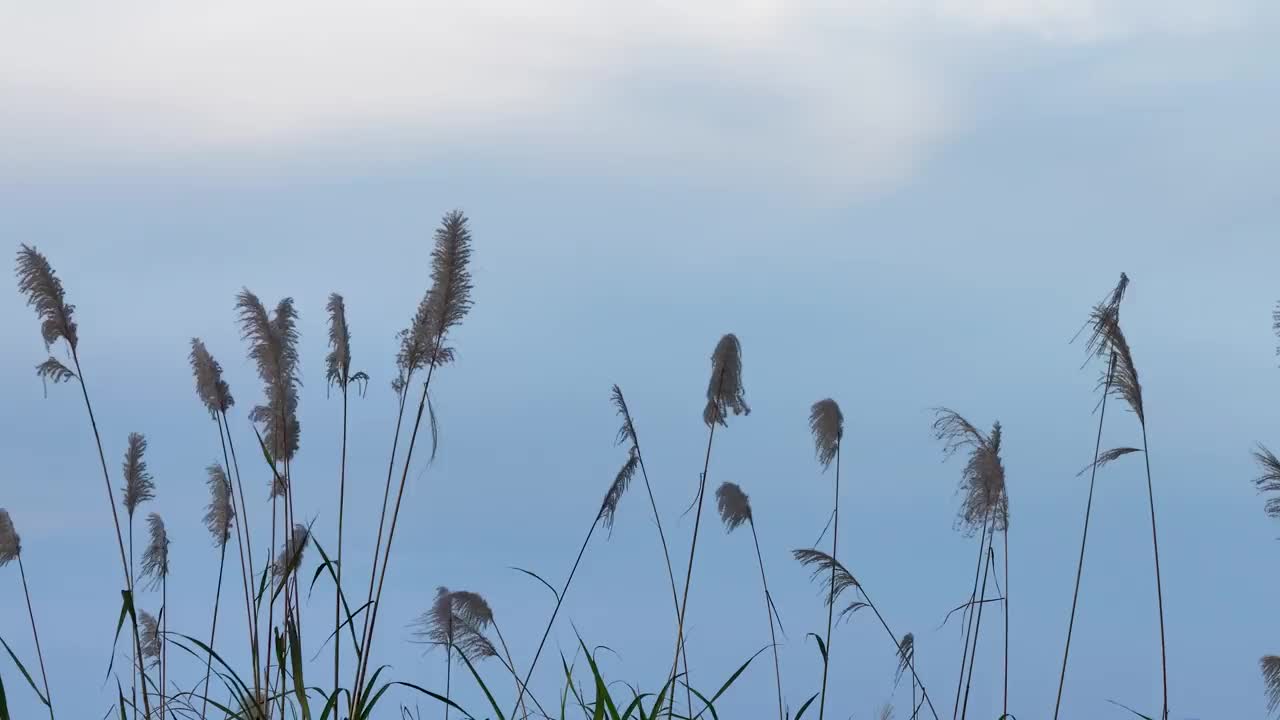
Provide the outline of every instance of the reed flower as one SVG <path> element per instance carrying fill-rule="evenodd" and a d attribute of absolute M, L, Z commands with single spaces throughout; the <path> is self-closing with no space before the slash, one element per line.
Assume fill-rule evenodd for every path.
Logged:
<path fill-rule="evenodd" d="M 157 513 L 150 513 L 147 518 L 149 535 L 149 542 L 142 555 L 141 578 L 151 578 L 150 587 L 154 588 L 159 586 L 169 574 L 170 567 L 169 560 L 169 549 L 170 543 L 163 520 Z"/>
<path fill-rule="evenodd" d="M 154 499 L 155 483 L 148 470 L 144 455 L 148 445 L 145 436 L 139 433 L 131 433 L 128 438 L 128 444 L 123 463 L 124 484 L 122 488 L 123 497 L 122 502 L 129 515 L 133 515 L 140 504 L 146 501 Z"/>
<path fill-rule="evenodd" d="M 723 522 L 729 532 L 752 520 L 752 512 L 748 496 L 737 484 L 730 482 L 725 482 L 716 490 L 717 506 Z"/>
<path fill-rule="evenodd" d="M 273 563 L 273 572 L 282 584 L 300 565 L 304 551 L 310 540 L 309 530 L 306 525 L 296 524 Z"/>
<path fill-rule="evenodd" d="M 73 351 L 78 343 L 77 327 L 74 317 L 75 306 L 66 302 L 63 285 L 46 257 L 32 246 L 22 244 L 18 253 L 16 270 L 19 292 L 26 295 L 28 306 L 33 307 L 41 323 L 41 334 L 47 350 L 60 339 L 65 340 Z"/>
<path fill-rule="evenodd" d="M 814 403 L 812 407 L 809 424 L 814 439 L 816 456 L 820 464 L 827 469 L 835 458 L 843 435 L 843 415 L 837 403 L 833 400 L 828 398 Z"/>
<path fill-rule="evenodd" d="M 192 368 L 198 397 L 214 418 L 230 409 L 234 404 L 234 399 L 229 389 L 229 385 L 222 379 L 222 367 L 213 357 L 199 338 L 192 338 L 189 358 Z"/>
<path fill-rule="evenodd" d="M 1259 664 L 1263 678 L 1267 702 L 1267 714 L 1274 714 L 1280 707 L 1280 656 L 1269 655 L 1261 658 Z"/>
<path fill-rule="evenodd" d="M 751 410 L 745 401 L 742 374 L 741 347 L 738 339 L 733 333 L 722 336 L 711 357 L 712 371 L 707 390 L 707 401 L 703 415 L 704 422 L 710 426 L 717 424 L 725 426 L 728 415 L 747 415 Z"/>
<path fill-rule="evenodd" d="M 291 298 L 284 298 L 277 304 L 274 314 L 269 314 L 259 298 L 245 288 L 237 297 L 237 308 L 239 312 L 242 336 L 250 345 L 249 358 L 255 362 L 259 376 L 264 384 L 267 404 L 255 406 L 249 416 L 251 421 L 261 423 L 266 429 L 266 442 L 271 451 L 273 460 L 284 461 L 291 460 L 299 448 L 300 424 L 296 415 L 298 402 L 297 390 L 301 383 L 298 374 L 299 355 L 297 347 L 299 336 L 296 325 L 298 317 Z"/>
<path fill-rule="evenodd" d="M 0 568 L 18 558 L 22 550 L 20 538 L 6 509 L 0 507 Z"/>
<path fill-rule="evenodd" d="M 422 300 L 409 328 L 401 332 L 401 349 L 396 360 L 403 379 L 414 371 L 431 365 L 436 367 L 453 361 L 453 349 L 443 346 L 443 339 L 448 330 L 460 323 L 471 307 L 472 281 L 469 266 L 472 250 L 467 218 L 459 209 L 445 214 L 440 227 L 435 232 L 435 245 L 432 255 L 432 285 Z"/>
<path fill-rule="evenodd" d="M 946 408 L 938 408 L 933 426 L 935 436 L 944 443 L 944 456 L 949 457 L 963 448 L 969 452 L 959 490 L 962 495 L 962 505 L 956 524 L 970 534 L 985 528 L 989 518 L 997 531 L 1008 527 L 1008 506 L 1003 463 L 1000 456 L 1002 433 L 1000 423 L 996 422 L 989 434 L 985 434 L 956 412 Z"/>
<path fill-rule="evenodd" d="M 228 541 L 235 515 L 235 511 L 230 482 L 222 465 L 216 462 L 205 469 L 208 475 L 207 484 L 210 494 L 210 499 L 203 520 L 213 539 L 215 546 L 221 547 Z"/>
<path fill-rule="evenodd" d="M 158 664 L 161 656 L 162 642 L 159 624 L 155 616 L 144 610 L 138 612 L 138 618 L 141 629 L 140 641 L 141 645 L 141 653 L 143 658 L 150 661 L 148 664 Z"/>

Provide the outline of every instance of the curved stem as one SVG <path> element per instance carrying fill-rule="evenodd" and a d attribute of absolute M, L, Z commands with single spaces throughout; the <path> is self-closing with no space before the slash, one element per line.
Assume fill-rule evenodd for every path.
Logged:
<path fill-rule="evenodd" d="M 1107 401 L 1116 363 L 1116 357 L 1114 351 L 1111 355 L 1100 407 L 1097 435 L 1095 446 L 1094 462 L 1091 468 L 1090 483 L 1076 577 L 1062 667 L 1060 674 L 1060 681 L 1054 711 L 1054 720 L 1058 719 L 1065 680 L 1065 676 L 1079 595 L 1089 524 L 1097 470 L 1097 463 L 1100 452 L 1101 439 Z"/>
<path fill-rule="evenodd" d="M 675 680 L 684 642 L 683 630 L 696 550 L 710 458 L 716 426 L 714 422 L 710 426 L 704 462 L 704 469 L 700 477 L 697 507 L 695 522 L 681 604 L 678 616 L 676 647 L 670 678 L 673 698 L 675 693 Z M 668 718 L 674 714 L 674 699 L 669 702 Z M 719 383 L 723 385 L 723 372 Z M 655 708 L 655 713 L 659 712 L 660 708 Z"/>
<path fill-rule="evenodd" d="M 1142 421 L 1143 449 L 1147 479 L 1156 578 L 1161 649 L 1163 703 L 1162 708 L 1162 720 L 1168 720 L 1169 709 L 1168 704 L 1168 693 L 1166 647 L 1162 589 L 1155 508 L 1145 420 Z"/>
<path fill-rule="evenodd" d="M 201 720 L 206 717 L 212 658 L 217 626 L 218 614 L 226 553 L 226 540 L 224 539 L 221 546 L 220 560 L 211 627 L 209 645 L 210 651 L 206 666 L 206 675 L 204 681 L 204 690 L 202 703 Z"/>
<path fill-rule="evenodd" d="M 883 617 L 866 592 L 865 587 L 859 584 L 858 588 L 868 606 L 873 612 L 881 624 L 888 634 L 895 650 L 900 647 L 898 638 L 887 624 Z M 914 661 L 908 665 L 914 680 L 919 685 L 920 691 L 933 716 L 934 720 L 938 720 L 938 716 L 925 687 L 915 670 Z"/>
<path fill-rule="evenodd" d="M 785 720 L 785 714 L 780 673 L 780 666 L 778 654 L 778 645 L 774 628 L 773 604 L 768 586 L 758 537 L 754 523 L 754 519 L 750 519 L 750 524 L 761 576 L 767 611 L 772 652 L 775 668 L 775 677 L 778 699 L 779 719 Z"/>
<path fill-rule="evenodd" d="M 39 638 L 35 620 L 22 558 L 20 550 L 17 558 L 32 630 L 43 683 L 45 691 L 45 698 L 48 703 L 50 718 L 54 717 L 49 686 Z"/>
<path fill-rule="evenodd" d="M 530 680 L 544 646 L 552 629 L 562 603 L 591 538 L 599 524 L 600 516 L 598 512 L 581 546 L 569 575 L 562 588 L 535 654 L 519 690 L 516 705 L 508 715 L 513 718 L 525 694 Z"/>
<path fill-rule="evenodd" d="M 835 592 L 835 571 L 837 563 L 839 517 L 838 512 L 839 500 L 840 460 L 840 445 L 837 443 L 836 454 L 835 496 L 833 511 L 833 528 L 832 559 L 837 561 L 832 564 L 830 593 L 827 601 L 828 611 L 826 638 L 826 647 L 827 655 L 824 661 L 819 720 L 823 720 L 827 687 L 833 620 Z"/>
<path fill-rule="evenodd" d="M 967 705 L 970 693 L 973 670 L 976 664 L 976 656 L 980 634 L 981 619 L 986 602 L 986 596 L 985 592 L 989 572 L 994 563 L 994 552 L 989 543 L 988 548 L 988 561 L 984 567 L 982 586 L 980 596 L 981 601 L 978 606 L 977 619 L 974 632 L 973 645 L 970 656 L 968 671 L 965 687 L 964 700 L 961 712 L 961 720 L 965 720 L 967 716 Z M 988 533 L 994 537 L 994 528 Z"/>

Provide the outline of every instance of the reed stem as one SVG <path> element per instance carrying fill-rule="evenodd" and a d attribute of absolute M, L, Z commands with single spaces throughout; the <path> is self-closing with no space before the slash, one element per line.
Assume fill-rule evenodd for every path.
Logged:
<path fill-rule="evenodd" d="M 775 679 L 778 697 L 779 720 L 786 720 L 784 706 L 780 672 L 780 664 L 778 654 L 778 645 L 774 628 L 774 621 L 773 606 L 765 572 L 762 555 L 753 517 L 750 521 L 751 530 L 759 566 L 766 603 L 772 651 L 775 668 Z"/>
<path fill-rule="evenodd" d="M 968 669 L 968 674 L 965 685 L 964 701 L 961 712 L 961 720 L 965 720 L 967 716 L 967 706 L 970 693 L 973 671 L 976 664 L 976 655 L 980 638 L 981 621 L 986 601 L 986 588 L 989 571 L 994 564 L 994 551 L 989 542 L 987 550 L 988 554 L 988 561 L 984 566 L 982 585 L 977 614 L 977 620 L 974 631 L 973 642 Z M 994 527 L 987 532 L 992 536 L 990 540 L 994 541 Z"/>
<path fill-rule="evenodd" d="M 828 679 L 829 661 L 831 649 L 831 636 L 833 623 L 834 603 L 837 559 L 838 537 L 838 521 L 840 466 L 840 446 L 836 446 L 836 458 L 835 495 L 833 513 L 833 530 L 832 559 L 836 561 L 832 565 L 830 593 L 828 599 L 828 613 L 826 635 L 826 655 L 823 666 L 823 675 L 819 715 L 819 720 L 823 720 Z"/>
<path fill-rule="evenodd" d="M 211 626 L 209 646 L 210 650 L 206 666 L 206 675 L 203 683 L 204 687 L 200 720 L 205 720 L 207 710 L 208 696 L 211 672 L 211 667 L 217 624 L 226 553 L 226 542 L 225 538 L 221 545 L 219 570 L 215 593 L 215 601 Z"/>
<path fill-rule="evenodd" d="M 1156 580 L 1161 647 L 1162 691 L 1162 720 L 1168 720 L 1169 711 L 1168 696 L 1166 646 L 1162 588 L 1153 487 L 1150 464 L 1145 420 L 1142 420 L 1143 450 L 1147 479 Z"/>
<path fill-rule="evenodd" d="M 678 619 L 675 657 L 670 678 L 672 689 L 672 698 L 669 703 L 668 717 L 673 716 L 674 708 L 675 680 L 684 643 L 683 630 L 696 550 L 708 471 L 716 424 L 711 422 L 704 462 L 704 469 L 700 476 L 697 508 L 688 564 Z M 723 386 L 723 371 L 718 384 Z M 659 712 L 660 708 L 655 708 L 655 713 Z M 692 707 L 688 711 L 692 716 Z"/>
<path fill-rule="evenodd" d="M 40 669 L 45 692 L 45 699 L 48 704 L 50 719 L 53 720 L 54 716 L 48 680 L 44 662 L 27 581 L 20 551 L 17 557 L 25 597 Z"/>
<path fill-rule="evenodd" d="M 984 523 L 975 568 L 975 574 L 969 602 L 962 614 L 965 624 L 964 646 L 962 650 L 962 661 L 957 682 L 956 694 L 953 709 L 953 720 L 959 715 L 960 698 L 969 654 L 969 648 L 972 637 L 972 628 L 974 617 L 974 606 L 977 601 L 978 586 L 983 566 L 984 551 L 986 546 L 987 527 L 991 519 L 988 515 L 988 520 Z"/>
<path fill-rule="evenodd" d="M 348 401 L 347 384 L 342 385 L 342 437 L 340 467 L 338 518 L 338 536 L 335 599 L 335 641 L 341 627 L 341 617 L 340 613 L 342 589 L 344 520 L 345 500 L 345 472 L 347 449 L 348 419 Z M 334 687 L 336 691 L 339 686 L 340 676 L 340 642 L 334 641 Z"/>
<path fill-rule="evenodd" d="M 1009 570 L 1008 547 L 1008 528 L 1006 519 L 1006 525 L 1003 531 L 1004 547 L 1003 555 L 1005 583 L 1003 590 L 1004 600 L 1003 604 L 1004 626 L 1004 668 L 1002 713 L 1001 720 L 1008 717 L 1009 657 Z"/>
<path fill-rule="evenodd" d="M 1097 471 L 1097 463 L 1100 453 L 1102 431 L 1105 417 L 1105 411 L 1117 361 L 1114 350 L 1110 357 L 1108 370 L 1104 384 L 1100 409 L 1094 460 L 1091 470 L 1088 496 L 1074 591 L 1058 691 L 1054 711 L 1054 720 L 1058 719 L 1064 686 L 1070 646 L 1078 600 L 1086 547 L 1088 530 Z"/>
<path fill-rule="evenodd" d="M 859 584 L 858 588 L 868 606 L 873 612 L 884 629 L 886 630 L 895 649 L 899 647 L 899 643 L 898 636 L 894 634 L 873 602 L 865 590 L 865 587 Z M 934 720 L 938 720 L 938 716 L 925 687 L 923 683 L 920 679 L 914 667 L 914 662 L 908 664 L 914 680 L 919 686 L 920 691 L 925 701 L 928 705 Z"/>

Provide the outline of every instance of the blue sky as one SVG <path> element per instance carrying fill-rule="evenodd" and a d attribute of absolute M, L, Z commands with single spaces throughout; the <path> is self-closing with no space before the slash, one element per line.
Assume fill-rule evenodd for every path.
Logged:
<path fill-rule="evenodd" d="M 782 653 L 785 692 L 793 708 L 818 689 L 819 656 L 805 634 L 824 625 L 820 594 L 788 552 L 813 543 L 830 507 L 831 477 L 816 466 L 806 423 L 810 403 L 830 395 L 847 416 L 840 552 L 898 632 L 915 632 L 920 673 L 937 698 L 951 697 L 961 637 L 942 617 L 967 596 L 976 543 L 953 530 L 960 462 L 942 463 L 928 408 L 950 405 L 980 425 L 1003 422 L 1011 504 L 1011 712 L 1047 718 L 1055 692 L 1087 484 L 1074 474 L 1092 458 L 1096 372 L 1067 341 L 1122 269 L 1134 279 L 1123 319 L 1144 384 L 1161 534 L 1173 718 L 1260 717 L 1265 709 L 1257 657 L 1280 651 L 1276 533 L 1250 483 L 1254 442 L 1279 443 L 1272 408 L 1280 387 L 1272 331 L 1280 112 L 1276 10 L 1250 2 L 862 2 L 843 9 L 765 2 L 609 6 L 558 0 L 529 10 L 487 2 L 463 7 L 281 2 L 268 7 L 65 3 L 0 9 L 0 236 L 47 252 L 78 309 L 82 356 L 114 473 L 131 430 L 147 433 L 160 511 L 173 533 L 172 626 L 206 633 L 217 559 L 203 528 L 204 468 L 219 452 L 185 363 L 189 337 L 203 337 L 241 402 L 233 419 L 239 448 L 253 442 L 243 412 L 262 392 L 234 325 L 234 295 L 243 285 L 270 301 L 289 294 L 303 313 L 302 448 L 295 470 L 299 511 L 332 539 L 340 406 L 324 389 L 325 297 L 346 295 L 356 364 L 374 377 L 367 397 L 352 403 L 348 519 L 351 573 L 367 573 L 392 426 L 395 339 L 429 283 L 430 234 L 447 209 L 465 208 L 475 233 L 475 309 L 455 335 L 458 358 L 432 385 L 442 430 L 437 461 L 412 467 L 377 643 L 392 677 L 441 688 L 444 660 L 404 641 L 438 584 L 485 593 L 521 666 L 527 666 L 550 608 L 550 594 L 508 566 L 562 578 L 619 463 L 609 386 L 620 383 L 632 407 L 680 568 L 706 435 L 700 417 L 711 349 L 724 331 L 741 337 L 749 415 L 717 435 L 708 482 L 736 481 L 751 495 L 773 589 L 788 633 Z M 115 693 L 103 680 L 120 582 L 92 437 L 73 387 L 42 388 L 30 368 L 43 358 L 36 320 L 13 288 L 0 310 L 8 341 L 0 365 L 7 414 L 0 499 L 20 531 L 58 710 L 68 717 L 101 717 Z M 1137 462 L 1118 462 L 1100 477 L 1064 708 L 1066 717 L 1125 717 L 1109 700 L 1158 711 L 1159 663 L 1144 480 Z M 573 621 L 616 679 L 653 688 L 674 640 L 666 581 L 646 500 L 634 491 L 624 499 L 613 536 L 590 547 L 537 676 L 544 704 L 560 685 L 556 648 L 573 651 Z M 696 684 L 714 687 L 768 640 L 749 538 L 709 523 L 700 549 L 689 605 L 689 653 Z M 907 708 L 883 631 L 861 615 L 835 635 L 830 705 L 839 717 L 867 718 L 886 700 Z M 977 718 L 999 715 L 999 634 L 989 614 L 970 704 Z M 0 632 L 25 659 L 33 655 L 15 567 L 0 569 Z M 764 661 L 752 667 L 722 706 L 722 716 L 755 717 L 773 703 L 772 678 Z M 1139 442 L 1134 417 L 1110 413 L 1104 445 Z M 10 666 L 0 664 L 16 718 L 38 715 Z M 333 597 L 320 587 L 305 608 L 316 646 Z M 240 616 L 225 611 L 218 636 L 230 644 L 244 632 Z M 478 713 L 483 699 L 465 681 L 457 696 Z M 266 498 L 267 476 L 257 467 L 244 476 Z"/>

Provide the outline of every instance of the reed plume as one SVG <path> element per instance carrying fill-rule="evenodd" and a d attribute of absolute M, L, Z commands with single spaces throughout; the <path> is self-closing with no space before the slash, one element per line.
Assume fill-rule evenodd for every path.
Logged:
<path fill-rule="evenodd" d="M 163 520 L 157 513 L 150 513 L 147 518 L 149 537 L 149 542 L 143 554 L 141 569 L 141 577 L 149 579 L 148 587 L 153 589 L 159 587 L 169 574 L 169 549 L 170 543 Z"/>
<path fill-rule="evenodd" d="M 267 404 L 255 406 L 249 416 L 251 421 L 263 424 L 268 447 L 274 460 L 287 462 L 292 459 L 299 446 L 300 423 L 297 418 L 297 389 L 302 385 L 298 373 L 299 357 L 297 347 L 299 336 L 296 326 L 298 317 L 291 298 L 283 298 L 277 305 L 273 315 L 269 314 L 259 298 L 246 288 L 237 295 L 237 309 L 239 313 L 242 337 L 250 344 L 249 356 L 256 364 L 259 376 L 264 384 Z"/>
<path fill-rule="evenodd" d="M 834 461 L 836 465 L 832 519 L 833 530 L 832 553 L 834 559 L 838 554 L 839 505 L 840 491 L 839 487 L 840 474 L 839 455 L 843 432 L 843 416 L 838 404 L 829 398 L 814 403 L 811 407 L 809 425 L 815 446 L 815 452 L 818 462 L 826 472 Z M 834 601 L 828 603 L 827 627 L 825 640 L 827 653 L 824 662 L 823 678 L 819 708 L 819 720 L 824 719 L 828 671 L 832 637 L 832 627 L 834 619 Z M 833 570 L 831 591 L 834 596 L 836 579 Z"/>
<path fill-rule="evenodd" d="M 727 427 L 728 415 L 747 415 L 751 411 L 745 400 L 742 372 L 741 346 L 737 336 L 729 332 L 720 338 L 711 356 L 711 372 L 706 395 L 707 399 L 702 418 L 708 427 L 708 440 L 704 462 L 704 468 L 699 479 L 695 519 L 686 574 L 677 622 L 676 647 L 669 680 L 674 689 L 680 657 L 684 649 L 684 637 L 683 632 L 693 571 L 714 435 L 717 426 Z M 674 713 L 674 691 L 667 711 L 670 718 Z"/>
<path fill-rule="evenodd" d="M 78 381 L 94 437 L 114 528 L 127 591 L 132 597 L 133 583 L 129 557 L 126 556 L 124 537 L 114 499 L 110 476 L 85 377 L 78 358 L 78 330 L 74 317 L 75 306 L 67 302 L 63 286 L 47 258 L 34 247 L 22 244 L 17 255 L 15 272 L 20 293 L 26 296 L 28 306 L 34 308 L 41 325 L 41 334 L 47 353 L 58 340 L 64 341 L 72 361 L 74 372 L 51 356 L 37 367 L 37 374 L 46 382 L 66 382 L 74 378 Z M 131 622 L 138 676 L 142 678 L 145 689 L 145 671 L 139 651 L 140 639 L 136 622 Z M 151 713 L 145 691 L 143 697 L 144 712 Z"/>
<path fill-rule="evenodd" d="M 6 509 L 0 507 L 0 567 L 3 567 L 17 559 L 27 607 L 44 688 L 44 700 L 49 710 L 51 720 L 53 720 L 53 709 L 48 680 L 44 662 L 24 567 L 21 556 L 22 550 L 21 540 Z"/>
<path fill-rule="evenodd" d="M 124 483 L 122 487 L 122 503 L 131 517 L 141 503 L 154 499 L 155 483 L 148 470 L 144 455 L 148 445 L 145 436 L 139 433 L 131 433 L 128 438 L 128 443 L 123 463 L 123 471 Z"/>
<path fill-rule="evenodd" d="M 848 604 L 840 616 L 851 615 L 858 610 L 866 608 L 871 610 L 888 635 L 896 650 L 901 648 L 901 643 L 867 593 L 866 589 L 844 565 L 830 555 L 816 549 L 794 549 L 792 555 L 803 566 L 812 568 L 812 580 L 817 581 L 824 581 L 828 576 L 835 577 L 835 591 L 827 593 L 826 602 L 832 604 L 846 591 L 852 590 L 858 596 Z M 929 707 L 934 720 L 939 719 L 925 687 L 915 670 L 913 662 L 908 664 L 907 668 L 918 685 L 925 702 Z"/>
<path fill-rule="evenodd" d="M 895 690 L 902 676 L 905 672 L 914 668 L 914 635 L 908 631 L 899 641 L 897 650 L 898 664 L 895 674 Z M 917 720 L 918 716 L 917 696 L 915 679 L 913 674 L 912 681 L 912 691 L 911 720 Z"/>
<path fill-rule="evenodd" d="M 214 419 L 231 408 L 235 402 L 228 385 L 222 378 L 222 367 L 213 357 L 199 338 L 192 338 L 189 358 L 195 380 L 197 395 Z"/>
<path fill-rule="evenodd" d="M 1265 692 L 1267 700 L 1267 715 L 1274 715 L 1280 707 L 1280 656 L 1268 655 L 1262 657 L 1259 662 L 1260 668 L 1263 678 Z"/>
<path fill-rule="evenodd" d="M 1105 466 L 1126 455 L 1137 452 L 1141 452 L 1141 448 L 1125 447 L 1118 447 L 1109 449 L 1100 453 L 1096 461 L 1087 465 L 1077 473 L 1077 477 L 1083 476 L 1086 472 L 1090 472 L 1096 469 L 1100 469 Z"/>
<path fill-rule="evenodd" d="M 452 362 L 455 353 L 445 345 L 447 332 L 459 325 L 471 308 L 472 281 L 469 266 L 472 253 L 472 241 L 466 216 L 458 209 L 446 214 L 434 236 L 435 244 L 432 255 L 432 285 L 421 303 L 410 327 L 402 336 L 402 347 L 397 359 L 402 408 L 413 372 L 426 366 L 427 374 L 402 469 L 402 473 L 384 547 L 382 540 L 382 527 L 385 520 L 391 477 L 389 470 L 370 580 L 369 610 L 366 614 L 361 656 L 354 685 L 357 694 L 363 685 L 360 681 L 367 675 L 379 605 L 412 456 L 423 414 L 428 402 L 430 382 L 437 367 Z M 353 711 L 360 710 L 363 698 L 356 696 L 351 703 Z M 433 431 L 436 426 L 434 410 L 431 415 Z M 394 445 L 390 466 L 394 467 Z M 374 575 L 379 579 L 374 590 Z M 435 440 L 433 432 L 433 458 Z"/>
<path fill-rule="evenodd" d="M 1085 326 L 1090 332 L 1085 348 L 1087 356 L 1086 363 L 1093 358 L 1107 358 L 1106 369 L 1102 376 L 1101 399 L 1099 403 L 1099 415 L 1093 460 L 1090 466 L 1090 482 L 1085 511 L 1079 556 L 1058 691 L 1055 703 L 1054 720 L 1059 716 L 1080 589 L 1097 471 L 1102 457 L 1101 441 L 1108 398 L 1115 394 L 1112 390 L 1117 381 L 1118 373 L 1125 372 L 1118 367 L 1120 358 L 1116 347 L 1112 341 L 1119 327 L 1120 307 L 1129 284 L 1129 279 L 1125 273 L 1121 273 L 1119 282 L 1103 301 L 1095 305 Z M 1131 395 L 1136 385 L 1136 371 L 1131 374 L 1131 392 L 1120 391 L 1120 395 Z M 1141 407 L 1139 389 L 1136 396 L 1139 400 L 1137 407 Z"/>
<path fill-rule="evenodd" d="M 305 550 L 310 540 L 310 532 L 306 525 L 296 524 L 291 533 L 286 539 L 272 566 L 272 571 L 282 587 L 287 580 L 299 567 Z"/>
<path fill-rule="evenodd" d="M 716 490 L 717 508 L 728 533 L 745 524 L 750 526 L 759 567 L 766 608 L 773 657 L 775 668 L 775 680 L 778 699 L 779 719 L 785 720 L 786 715 L 780 676 L 780 664 L 778 654 L 778 645 L 774 628 L 775 610 L 768 584 L 749 498 L 736 483 L 725 482 Z"/>
<path fill-rule="evenodd" d="M 158 664 L 160 661 L 162 644 L 160 626 L 159 621 L 151 614 L 144 610 L 138 612 L 141 629 L 141 650 L 143 659 L 150 660 L 150 664 Z"/>
<path fill-rule="evenodd" d="M 962 714 L 960 700 L 968 667 L 972 675 L 972 660 L 976 655 L 978 633 L 975 624 L 980 628 L 982 603 L 978 600 L 980 575 L 985 588 L 984 559 L 997 530 L 1008 532 L 1008 507 L 1003 463 L 1000 457 L 1002 429 L 997 421 L 989 433 L 984 433 L 960 414 L 948 408 L 936 408 L 933 426 L 934 435 L 943 445 L 944 458 L 949 458 L 961 451 L 968 451 L 958 490 L 962 500 L 955 527 L 968 536 L 981 532 L 972 590 L 964 615 L 966 628 L 953 715 Z M 976 604 L 979 611 L 972 610 Z"/>
<path fill-rule="evenodd" d="M 226 554 L 226 546 L 229 540 L 235 515 L 232 487 L 223 467 L 216 462 L 206 468 L 208 478 L 206 482 L 211 496 L 203 520 L 212 537 L 215 546 L 219 548 L 220 556 L 209 642 L 209 647 L 204 684 L 204 695 L 202 702 L 201 719 L 205 718 L 207 710 L 208 694 L 220 601 Z"/>

